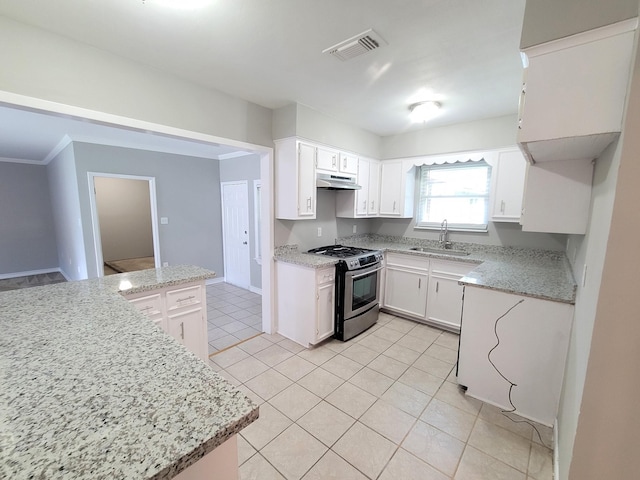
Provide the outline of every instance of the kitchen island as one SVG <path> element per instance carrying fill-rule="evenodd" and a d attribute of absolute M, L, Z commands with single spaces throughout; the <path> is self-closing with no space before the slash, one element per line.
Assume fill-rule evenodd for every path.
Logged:
<path fill-rule="evenodd" d="M 59 284 L 0 293 L 0 478 L 20 479 L 24 478 L 105 479 L 121 478 L 150 479 L 172 478 L 190 467 L 222 445 L 258 417 L 258 407 L 243 394 L 139 312 L 120 294 L 123 287 L 131 294 L 212 278 L 214 273 L 198 267 L 176 266 L 130 273 L 84 281 Z"/>

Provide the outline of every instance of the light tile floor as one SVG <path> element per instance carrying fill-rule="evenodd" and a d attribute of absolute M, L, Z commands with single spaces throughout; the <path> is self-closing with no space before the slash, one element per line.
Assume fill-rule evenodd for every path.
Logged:
<path fill-rule="evenodd" d="M 455 366 L 458 342 L 456 335 L 382 313 L 379 322 L 365 333 L 346 343 L 331 340 L 313 349 L 306 349 L 279 335 L 263 334 L 210 357 L 211 366 L 260 405 L 260 418 L 241 432 L 238 438 L 241 480 L 302 479 L 460 480 L 552 480 L 552 429 L 538 425 L 542 438 L 538 438 L 530 424 L 510 422 L 497 408 L 465 396 L 455 383 Z M 220 324 L 221 329 L 232 322 Z"/>
<path fill-rule="evenodd" d="M 217 283 L 207 286 L 207 310 L 209 354 L 215 353 L 261 333 L 262 332 L 261 299 L 260 295 L 226 283 Z"/>

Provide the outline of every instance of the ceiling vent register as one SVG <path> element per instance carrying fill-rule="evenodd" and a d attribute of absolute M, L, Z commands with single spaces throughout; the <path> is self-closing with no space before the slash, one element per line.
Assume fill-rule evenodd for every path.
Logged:
<path fill-rule="evenodd" d="M 322 53 L 327 53 L 337 58 L 342 61 L 347 61 L 387 44 L 374 30 L 369 29 L 361 33 L 337 44 L 322 51 Z"/>

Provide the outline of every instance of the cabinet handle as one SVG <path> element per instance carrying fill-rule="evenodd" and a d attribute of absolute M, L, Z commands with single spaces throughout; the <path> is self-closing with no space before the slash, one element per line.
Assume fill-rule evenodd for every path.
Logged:
<path fill-rule="evenodd" d="M 346 156 L 343 160 L 343 169 L 346 169 L 347 165 L 347 160 Z"/>
<path fill-rule="evenodd" d="M 337 165 L 337 160 L 335 155 L 333 156 L 332 157 L 332 166 L 334 169 Z"/>
<path fill-rule="evenodd" d="M 397 211 L 396 210 L 396 201 L 394 201 L 393 204 L 393 212 Z"/>
<path fill-rule="evenodd" d="M 420 290 L 421 286 L 421 278 L 419 278 L 418 287 Z"/>
<path fill-rule="evenodd" d="M 141 310 L 146 312 L 154 307 L 152 307 L 152 306 L 146 306 Z"/>
<path fill-rule="evenodd" d="M 364 200 L 363 203 L 363 210 L 366 210 L 366 200 Z"/>
<path fill-rule="evenodd" d="M 196 297 L 192 295 L 185 298 L 181 298 L 177 299 L 177 303 L 178 302 L 188 301 L 191 300 L 195 298 Z"/>
<path fill-rule="evenodd" d="M 374 204 L 375 206 L 375 201 L 371 201 L 371 209 L 373 210 L 375 209 Z"/>
<path fill-rule="evenodd" d="M 501 201 L 501 207 L 500 212 L 504 214 L 505 210 L 505 202 L 503 201 Z"/>
<path fill-rule="evenodd" d="M 307 202 L 307 211 L 311 211 L 312 207 L 312 197 L 308 197 Z"/>
<path fill-rule="evenodd" d="M 184 340 L 184 322 L 181 322 L 181 339 Z"/>
<path fill-rule="evenodd" d="M 437 281 L 436 284 L 436 288 L 435 290 L 437 294 L 439 290 L 439 281 Z"/>

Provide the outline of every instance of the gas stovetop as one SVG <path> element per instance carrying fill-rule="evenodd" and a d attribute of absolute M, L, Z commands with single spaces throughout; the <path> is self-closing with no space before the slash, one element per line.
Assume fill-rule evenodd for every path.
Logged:
<path fill-rule="evenodd" d="M 381 261 L 382 257 L 382 253 L 380 251 L 356 247 L 337 245 L 330 245 L 330 246 L 315 248 L 308 251 L 308 253 L 328 256 L 342 259 L 342 264 L 350 270 L 364 267 L 375 263 Z"/>

